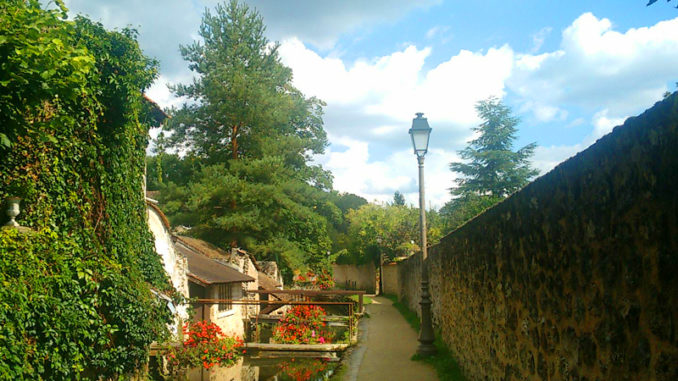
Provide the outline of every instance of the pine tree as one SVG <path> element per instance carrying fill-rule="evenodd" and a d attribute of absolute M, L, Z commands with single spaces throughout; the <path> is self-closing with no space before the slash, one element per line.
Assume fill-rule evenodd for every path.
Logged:
<path fill-rule="evenodd" d="M 173 86 L 174 94 L 193 100 L 179 109 L 171 110 L 171 118 L 165 128 L 173 133 L 158 140 L 161 151 L 170 148 L 187 154 L 175 167 L 181 171 L 165 168 L 163 163 L 172 164 L 167 160 L 160 160 L 161 167 L 153 171 L 182 176 L 184 168 L 193 172 L 185 178 L 161 184 L 161 200 L 172 222 L 194 226 L 190 233 L 222 247 L 235 245 L 248 249 L 261 258 L 277 260 L 286 275 L 291 276 L 293 270 L 319 264 L 331 247 L 327 226 L 341 216 L 341 211 L 328 199 L 332 184 L 332 174 L 310 163 L 311 155 L 322 153 L 327 145 L 326 133 L 323 127 L 323 102 L 313 97 L 307 98 L 292 85 L 292 71 L 280 61 L 277 43 L 272 43 L 264 36 L 265 28 L 261 16 L 254 10 L 234 0 L 226 5 L 217 5 L 213 11 L 205 11 L 199 33 L 203 41 L 180 47 L 182 54 L 198 77 L 190 84 Z"/>
<path fill-rule="evenodd" d="M 505 197 L 526 185 L 532 177 L 538 175 L 538 171 L 530 167 L 529 159 L 536 148 L 536 143 L 531 143 L 516 151 L 512 151 L 519 119 L 513 116 L 510 108 L 506 106 L 498 99 L 493 96 L 477 103 L 476 109 L 483 122 L 473 130 L 479 134 L 477 139 L 472 140 L 467 147 L 458 153 L 466 162 L 451 162 L 450 169 L 454 172 L 459 172 L 462 176 L 456 180 L 457 187 L 452 189 L 452 194 L 461 197 L 469 195 Z"/>
<path fill-rule="evenodd" d="M 204 14 L 199 33 L 203 41 L 180 47 L 181 53 L 192 71 L 199 75 L 190 85 L 179 84 L 171 87 L 175 95 L 193 100 L 177 110 L 172 110 L 172 117 L 165 128 L 174 134 L 160 138 L 162 148 L 172 148 L 187 152 L 213 163 L 244 157 L 262 157 L 270 144 L 284 145 L 289 164 L 304 164 L 309 154 L 322 153 L 327 145 L 326 133 L 322 123 L 322 102 L 315 98 L 306 98 L 292 84 L 292 70 L 281 63 L 278 53 L 279 44 L 270 42 L 264 35 L 265 26 L 260 15 L 246 5 L 233 0 L 227 5 L 218 4 L 213 13 L 208 10 Z"/>
<path fill-rule="evenodd" d="M 450 169 L 454 172 L 461 173 L 461 177 L 456 179 L 457 187 L 450 189 L 454 198 L 441 208 L 440 213 L 445 225 L 444 230 L 449 232 L 498 202 L 527 184 L 539 172 L 530 166 L 529 159 L 533 154 L 536 144 L 532 143 L 514 152 L 513 143 L 516 138 L 517 126 L 519 119 L 513 116 L 510 108 L 493 96 L 476 104 L 476 109 L 483 122 L 473 130 L 480 136 L 471 141 L 467 147 L 458 152 L 465 162 L 451 162 Z"/>

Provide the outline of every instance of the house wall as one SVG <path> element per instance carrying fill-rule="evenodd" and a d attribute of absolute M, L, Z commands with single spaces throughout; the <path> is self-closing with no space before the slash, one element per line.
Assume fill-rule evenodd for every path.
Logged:
<path fill-rule="evenodd" d="M 186 258 L 176 252 L 171 237 L 170 233 L 164 224 L 163 219 L 156 210 L 148 205 L 147 212 L 149 229 L 154 237 L 154 243 L 156 252 L 161 256 L 164 269 L 170 280 L 174 288 L 182 295 L 187 298 L 189 297 L 187 274 L 187 263 Z M 172 331 L 180 335 L 182 323 L 188 319 L 188 306 L 177 306 L 177 314 Z"/>
<path fill-rule="evenodd" d="M 352 284 L 356 281 L 356 288 L 360 290 L 364 290 L 369 293 L 374 293 L 376 289 L 376 278 L 377 268 L 372 264 L 367 264 L 358 266 L 354 265 L 343 265 L 333 264 L 333 279 L 336 284 L 341 287 L 345 285 L 348 280 Z"/>
<path fill-rule="evenodd" d="M 242 298 L 256 301 L 254 300 L 259 300 L 259 295 L 255 293 L 249 293 L 246 291 L 255 291 L 259 289 L 258 275 L 258 271 L 256 267 L 248 254 L 241 252 L 236 249 L 232 249 L 229 262 L 235 266 L 239 271 L 246 275 L 250 276 L 256 280 L 252 282 L 242 283 Z M 243 305 L 239 308 L 242 310 L 242 315 L 252 317 L 257 315 L 259 310 L 259 305 Z"/>
<path fill-rule="evenodd" d="M 214 304 L 208 308 L 210 322 L 214 323 L 220 327 L 223 333 L 229 336 L 233 336 L 244 337 L 245 329 L 244 319 L 246 318 L 245 311 L 242 305 L 233 304 L 232 309 L 225 311 L 218 311 L 218 305 Z M 231 284 L 232 300 L 243 299 L 242 283 L 233 283 Z M 208 292 L 210 296 L 210 299 L 219 299 L 218 289 L 217 285 L 208 286 Z"/>
<path fill-rule="evenodd" d="M 678 94 L 674 94 L 638 117 L 632 118 L 590 147 L 442 239 L 439 244 L 431 248 L 428 263 L 430 273 L 433 317 L 443 339 L 470 380 L 678 380 Z M 419 254 L 398 265 L 401 296 L 413 310 L 418 311 L 420 259 Z"/>

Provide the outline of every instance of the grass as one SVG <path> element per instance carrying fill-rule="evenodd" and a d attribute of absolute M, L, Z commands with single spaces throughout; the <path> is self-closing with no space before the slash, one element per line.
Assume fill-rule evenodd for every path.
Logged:
<path fill-rule="evenodd" d="M 333 374 L 329 379 L 329 381 L 341 381 L 345 378 L 347 371 L 347 365 L 342 362 Z"/>
<path fill-rule="evenodd" d="M 432 356 L 425 357 L 415 354 L 411 359 L 415 361 L 422 361 L 431 364 L 436 370 L 439 380 L 460 381 L 465 381 L 466 379 L 449 349 L 442 340 L 440 333 L 436 334 L 434 344 L 437 349 L 437 354 Z M 395 295 L 385 295 L 385 297 L 393 301 L 393 305 L 401 314 L 413 329 L 418 332 L 420 328 L 420 321 L 417 314 L 411 310 L 403 303 L 399 301 Z"/>
<path fill-rule="evenodd" d="M 363 296 L 363 305 L 367 305 L 372 304 L 373 301 L 371 297 L 364 295 Z M 355 302 L 358 303 L 359 301 L 359 296 L 357 295 L 350 295 L 349 298 L 350 299 Z"/>

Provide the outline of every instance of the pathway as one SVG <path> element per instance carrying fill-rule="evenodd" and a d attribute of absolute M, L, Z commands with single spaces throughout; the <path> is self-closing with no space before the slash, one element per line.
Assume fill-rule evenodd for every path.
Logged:
<path fill-rule="evenodd" d="M 382 297 L 374 297 L 372 304 L 365 306 L 370 317 L 361 319 L 359 344 L 354 349 L 347 362 L 349 369 L 343 381 L 378 381 L 382 380 L 391 381 L 438 381 L 435 370 L 427 364 L 410 359 L 415 352 L 418 345 L 417 334 L 392 305 L 391 301 Z"/>

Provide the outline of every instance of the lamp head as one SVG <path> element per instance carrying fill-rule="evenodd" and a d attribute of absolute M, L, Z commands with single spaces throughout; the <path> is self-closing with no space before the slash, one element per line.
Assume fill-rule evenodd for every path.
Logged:
<path fill-rule="evenodd" d="M 418 112 L 413 120 L 411 129 L 409 130 L 409 134 L 411 135 L 414 152 L 418 157 L 423 157 L 427 153 L 429 141 L 430 134 L 432 129 L 430 128 L 426 118 L 423 117 L 423 113 Z"/>

